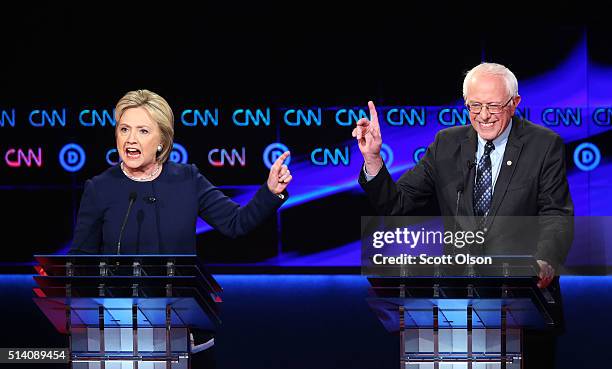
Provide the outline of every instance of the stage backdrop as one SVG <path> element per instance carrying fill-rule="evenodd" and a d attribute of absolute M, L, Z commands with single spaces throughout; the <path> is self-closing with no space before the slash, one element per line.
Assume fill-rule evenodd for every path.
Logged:
<path fill-rule="evenodd" d="M 266 178 L 270 164 L 284 149 L 292 152 L 289 165 L 294 178 L 289 188 L 291 196 L 275 217 L 247 237 L 230 241 L 200 221 L 197 226 L 198 251 L 210 264 L 292 266 L 359 266 L 359 216 L 373 213 L 356 181 L 363 160 L 350 133 L 357 119 L 368 116 L 367 100 L 375 100 L 382 127 L 384 159 L 395 177 L 414 166 L 440 129 L 470 123 L 460 93 L 464 73 L 482 60 L 503 63 L 516 73 L 522 98 L 517 114 L 557 132 L 565 141 L 570 188 L 578 216 L 610 215 L 612 205 L 610 152 L 612 145 L 612 53 L 609 48 L 610 30 L 596 25 L 552 25 L 529 27 L 479 29 L 447 15 L 425 28 L 398 15 L 380 16 L 376 27 L 352 27 L 353 21 L 325 16 L 299 19 L 290 15 L 249 17 L 248 12 L 217 14 L 215 9 L 122 12 L 41 5 L 2 25 L 3 51 L 0 99 L 0 198 L 4 264 L 30 263 L 32 254 L 64 252 L 69 248 L 84 181 L 118 163 L 114 137 L 113 105 L 126 91 L 145 88 L 163 95 L 173 107 L 175 118 L 175 144 L 170 160 L 195 164 L 208 179 L 240 203 L 246 203 Z M 571 259 L 585 261 L 579 250 L 572 250 Z"/>

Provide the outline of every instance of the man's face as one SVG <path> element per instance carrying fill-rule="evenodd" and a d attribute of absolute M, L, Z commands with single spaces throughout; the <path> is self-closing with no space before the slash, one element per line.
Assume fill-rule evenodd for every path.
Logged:
<path fill-rule="evenodd" d="M 466 104 L 473 106 L 481 105 L 481 110 L 477 113 L 470 111 L 470 119 L 472 127 L 475 129 L 480 137 L 488 141 L 492 141 L 501 135 L 508 125 L 520 100 L 520 95 L 512 98 L 509 94 L 503 76 L 481 73 L 476 73 L 468 82 L 466 98 Z M 501 106 L 501 112 L 497 113 L 491 113 L 485 104 Z"/>

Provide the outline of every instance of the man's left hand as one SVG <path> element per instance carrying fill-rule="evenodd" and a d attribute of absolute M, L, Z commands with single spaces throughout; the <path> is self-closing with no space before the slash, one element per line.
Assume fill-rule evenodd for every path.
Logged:
<path fill-rule="evenodd" d="M 540 279 L 537 285 L 540 288 L 546 288 L 551 282 L 555 275 L 554 268 L 547 262 L 543 260 L 537 260 L 538 266 L 539 264 L 540 270 L 539 277 Z"/>

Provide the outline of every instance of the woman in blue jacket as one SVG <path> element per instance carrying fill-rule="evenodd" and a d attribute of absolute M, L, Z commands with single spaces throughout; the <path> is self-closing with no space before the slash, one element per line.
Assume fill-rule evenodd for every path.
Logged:
<path fill-rule="evenodd" d="M 195 165 L 178 164 L 168 161 L 173 145 L 173 113 L 167 102 L 160 96 L 148 90 L 130 91 L 118 101 L 115 111 L 116 124 L 115 131 L 117 149 L 122 162 L 86 182 L 77 219 L 71 253 L 110 254 L 195 254 L 195 234 L 196 220 L 199 216 L 220 232 L 233 238 L 247 233 L 273 214 L 287 198 L 286 188 L 292 179 L 291 173 L 283 161 L 289 156 L 289 152 L 283 153 L 272 166 L 266 183 L 262 185 L 248 204 L 241 207 L 212 185 L 199 171 Z M 123 227 L 124 219 L 130 206 L 128 218 Z"/>

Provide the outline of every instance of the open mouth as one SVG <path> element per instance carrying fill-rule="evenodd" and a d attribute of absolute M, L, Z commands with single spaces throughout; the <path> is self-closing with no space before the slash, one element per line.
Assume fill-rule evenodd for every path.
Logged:
<path fill-rule="evenodd" d="M 127 158 L 132 159 L 136 159 L 140 157 L 141 153 L 141 151 L 137 149 L 133 148 L 126 148 L 125 153 Z"/>
<path fill-rule="evenodd" d="M 488 123 L 479 122 L 479 125 L 484 128 L 491 128 L 494 124 L 494 122 L 486 122 Z"/>

